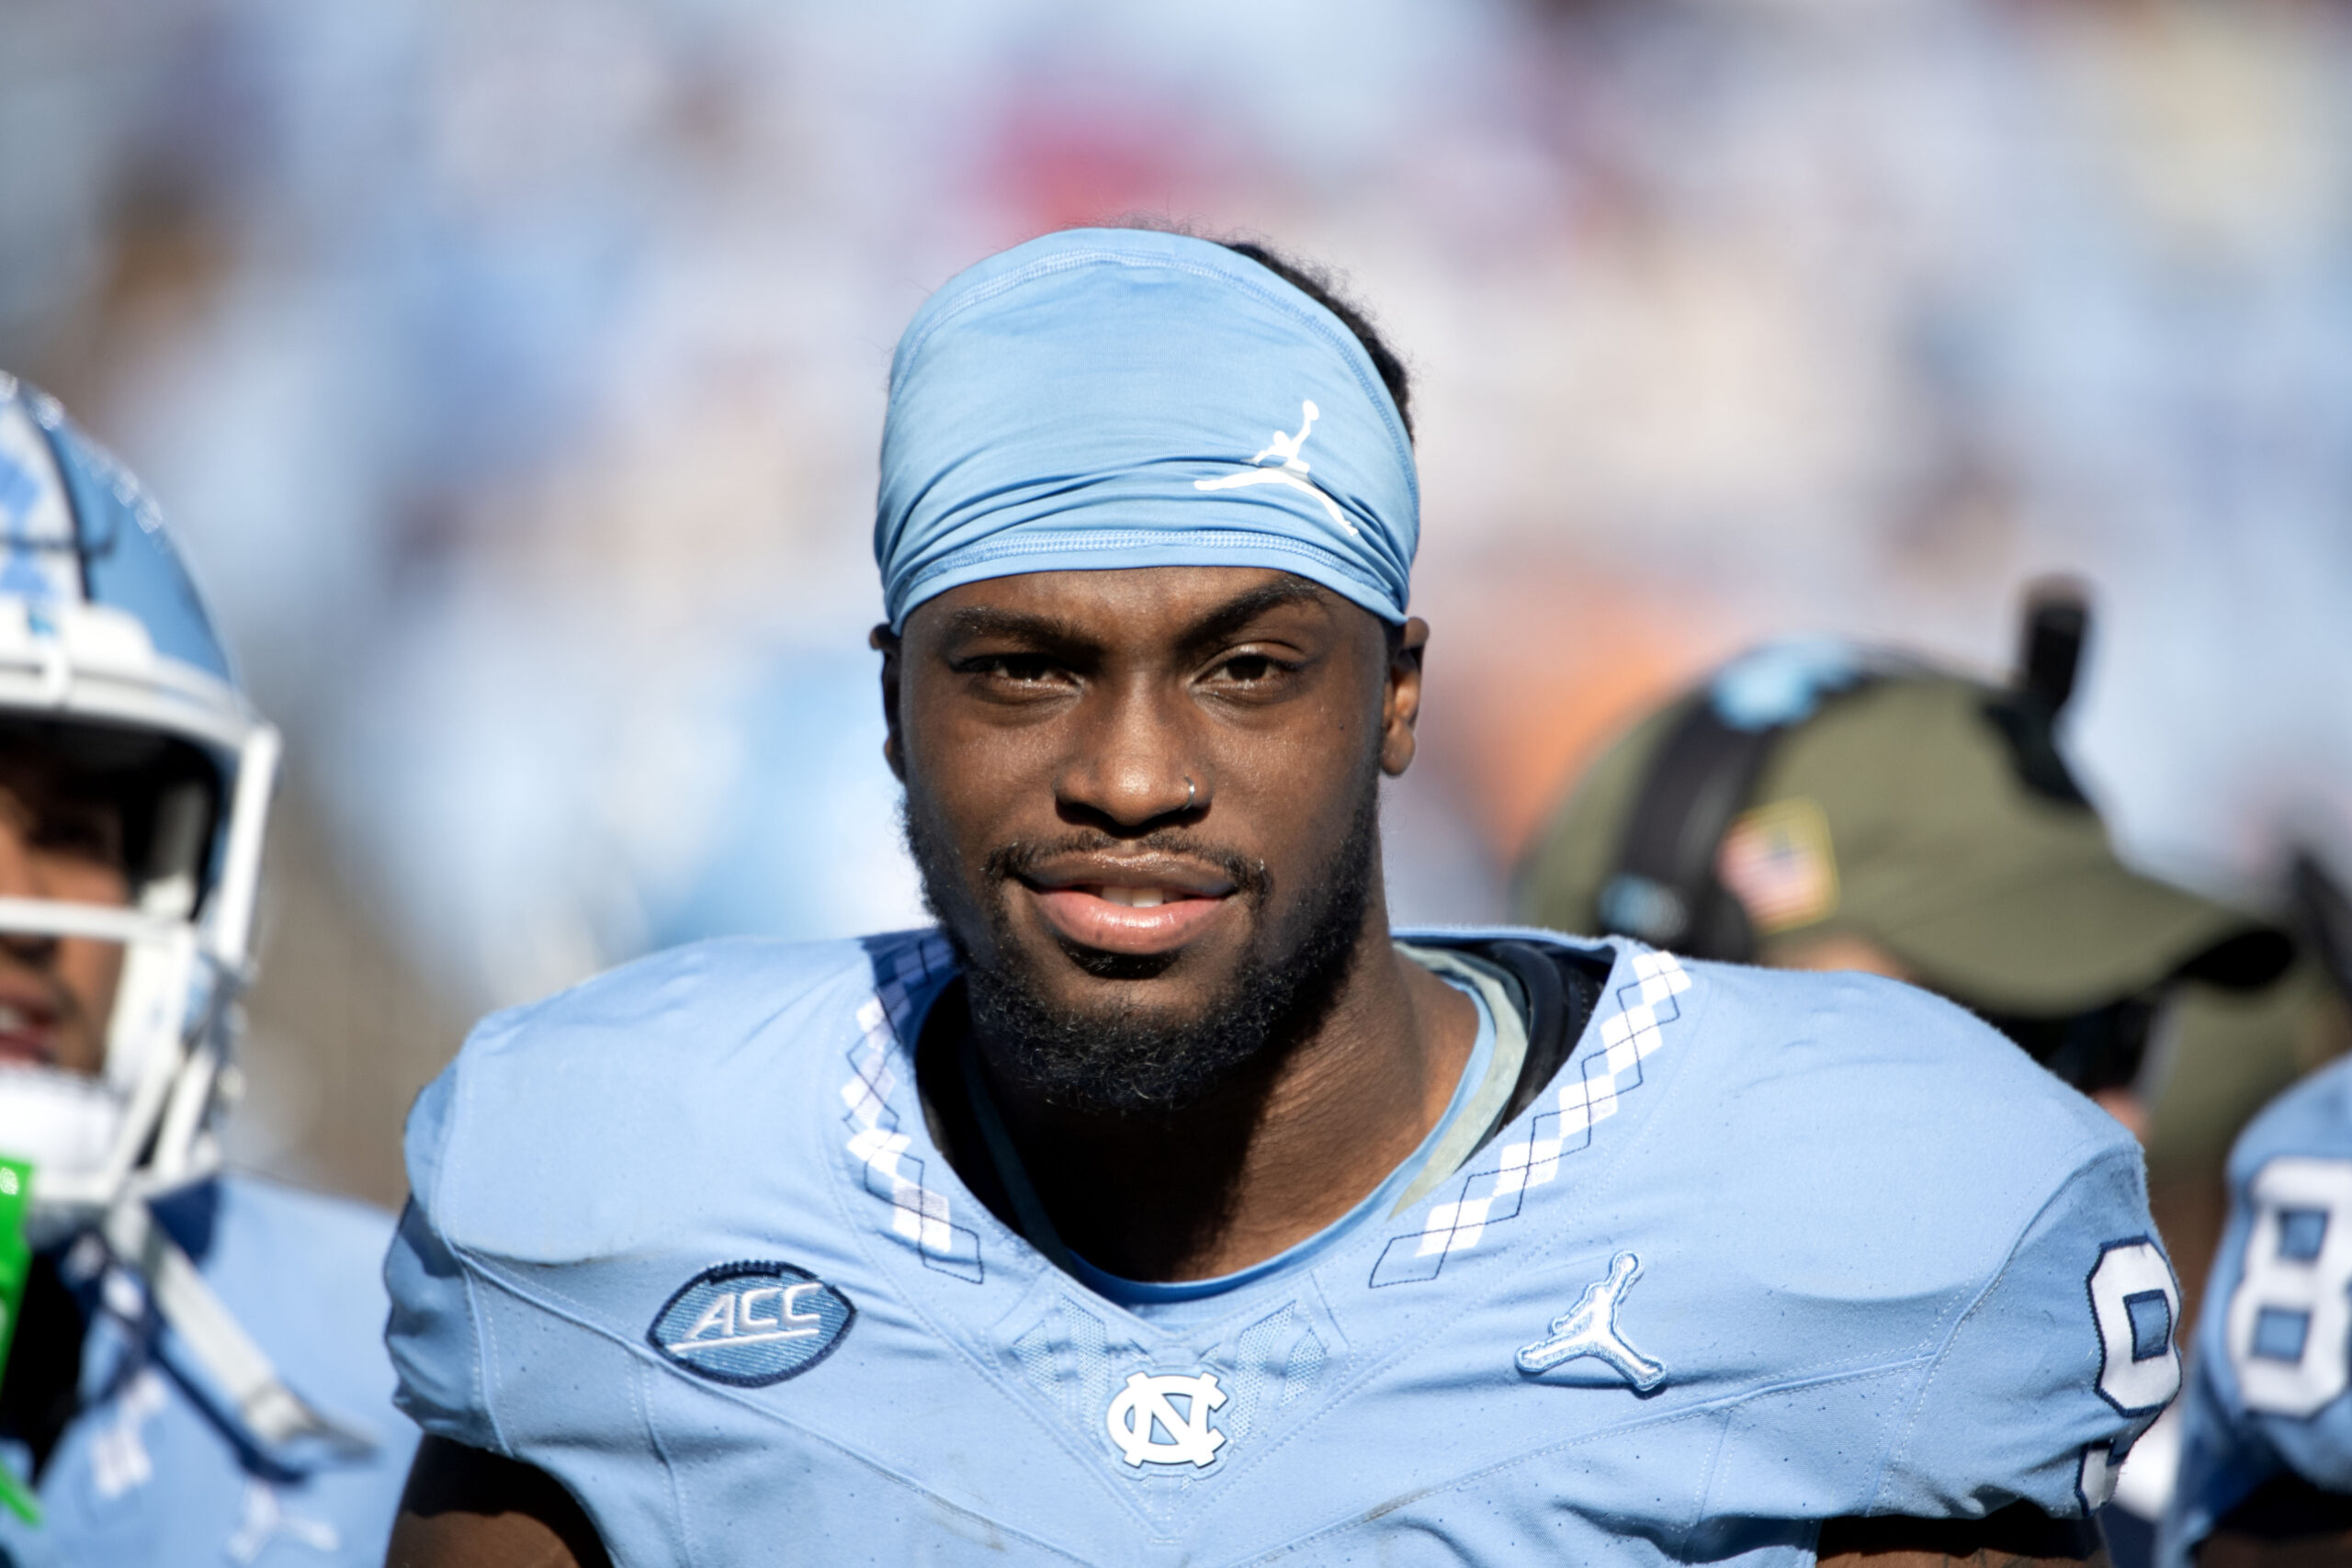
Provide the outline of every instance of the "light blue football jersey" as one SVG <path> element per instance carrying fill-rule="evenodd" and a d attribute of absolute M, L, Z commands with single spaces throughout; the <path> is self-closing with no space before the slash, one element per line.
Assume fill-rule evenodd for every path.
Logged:
<path fill-rule="evenodd" d="M 378 1261 L 392 1233 L 390 1216 L 361 1205 L 233 1176 L 182 1191 L 156 1204 L 159 1221 L 190 1251 L 209 1285 L 303 1399 L 376 1440 L 367 1456 L 306 1452 L 262 1454 L 215 1410 L 224 1409 L 157 1319 L 133 1275 L 105 1267 L 95 1247 L 68 1256 L 65 1272 L 92 1309 L 82 1364 L 82 1406 L 49 1459 L 38 1492 L 46 1517 L 38 1527 L 0 1512 L 0 1563 L 15 1568 L 62 1568 L 134 1563 L 146 1568 L 369 1568 L 381 1564 L 417 1434 L 392 1405 L 394 1376 L 379 1341 L 387 1306 Z M 22 1475 L 26 1455 L 20 1450 L 4 1457 Z"/>
<path fill-rule="evenodd" d="M 2192 1377 L 2182 1412 L 2182 1451 L 2174 1495 L 2159 1542 L 2159 1561 L 2179 1565 L 2230 1512 L 2265 1482 L 2289 1472 L 2324 1491 L 2352 1495 L 2352 1057 L 2318 1071 L 2273 1102 L 2241 1134 L 2227 1168 L 2233 1205 L 2196 1326 Z"/>
<path fill-rule="evenodd" d="M 928 1134 L 910 1055 L 922 1013 L 953 973 L 945 942 L 922 931 L 825 945 L 729 940 L 670 952 L 483 1024 L 412 1114 L 407 1144 L 413 1194 L 388 1267 L 401 1403 L 428 1431 L 540 1466 L 570 1488 L 622 1564 L 1072 1562 L 1102 1564 L 1667 1562 L 1806 1562 L 1822 1518 L 1860 1514 L 1976 1516 L 2022 1498 L 2062 1517 L 2103 1499 L 2116 1455 L 2171 1398 L 2179 1374 L 2168 1331 L 2178 1293 L 2148 1223 L 2139 1151 L 2119 1126 L 1960 1010 L 1892 981 L 1690 963 L 1624 941 L 1596 949 L 1612 966 L 1600 1004 L 1555 1080 L 1434 1192 L 1210 1303 L 1148 1319 L 1091 1293 L 996 1221 L 951 1171 Z"/>

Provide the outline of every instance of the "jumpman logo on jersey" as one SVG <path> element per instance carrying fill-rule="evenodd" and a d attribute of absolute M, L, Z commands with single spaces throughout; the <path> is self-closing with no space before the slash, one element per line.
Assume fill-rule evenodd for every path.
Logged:
<path fill-rule="evenodd" d="M 1637 1257 L 1623 1251 L 1612 1258 L 1607 1277 L 1586 1287 L 1574 1307 L 1552 1322 L 1546 1337 L 1518 1351 L 1516 1364 L 1524 1373 L 1539 1374 L 1574 1359 L 1589 1357 L 1599 1360 L 1624 1378 L 1639 1393 L 1648 1393 L 1664 1383 L 1665 1369 L 1633 1348 L 1621 1336 L 1614 1322 L 1623 1299 L 1642 1270 Z"/>
<path fill-rule="evenodd" d="M 1253 456 L 1250 462 L 1259 466 L 1216 479 L 1195 480 L 1195 489 L 1207 492 L 1263 484 L 1283 484 L 1310 495 L 1319 502 L 1334 523 L 1354 537 L 1361 536 L 1332 498 L 1305 477 L 1312 468 L 1300 455 L 1320 411 L 1312 400 L 1302 400 L 1301 426 L 1295 435 L 1277 428 L 1269 446 Z M 1270 458 L 1280 459 L 1275 467 L 1265 466 Z"/>
<path fill-rule="evenodd" d="M 1133 1373 L 1106 1413 L 1106 1425 L 1112 1439 L 1119 1446 L 1128 1465 L 1192 1463 L 1197 1467 L 1210 1466 L 1227 1438 L 1209 1425 L 1210 1413 L 1227 1402 L 1214 1373 L 1154 1375 Z M 1180 1415 L 1172 1400 L 1183 1397 L 1188 1407 Z M 1168 1441 L 1154 1440 L 1158 1432 L 1166 1432 Z"/>

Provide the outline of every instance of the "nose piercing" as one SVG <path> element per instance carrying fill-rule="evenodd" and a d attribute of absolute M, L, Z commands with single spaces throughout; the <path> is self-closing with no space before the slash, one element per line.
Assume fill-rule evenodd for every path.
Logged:
<path fill-rule="evenodd" d="M 1185 776 L 1188 788 L 1188 793 L 1185 809 L 1189 812 L 1193 807 L 1197 797 L 1197 785 L 1189 774 Z"/>

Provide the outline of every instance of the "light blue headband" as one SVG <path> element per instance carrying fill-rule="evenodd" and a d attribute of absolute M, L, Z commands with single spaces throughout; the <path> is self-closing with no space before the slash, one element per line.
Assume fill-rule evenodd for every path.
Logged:
<path fill-rule="evenodd" d="M 1418 481 L 1404 423 L 1363 347 L 1335 315 L 1271 272 L 1223 246 L 1185 236 L 1120 229 L 1055 232 L 988 259 L 955 277 L 922 307 L 901 338 L 893 365 L 874 541 L 892 628 L 922 602 L 966 581 L 1028 572 L 1179 565 L 1274 567 L 1320 583 L 1391 623 L 1404 620 L 1418 536 Z"/>

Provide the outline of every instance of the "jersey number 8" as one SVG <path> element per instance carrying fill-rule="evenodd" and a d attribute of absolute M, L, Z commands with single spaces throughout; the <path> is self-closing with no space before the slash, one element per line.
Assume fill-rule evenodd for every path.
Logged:
<path fill-rule="evenodd" d="M 2153 1416 L 2174 1398 L 2181 1380 L 2180 1359 L 2171 1337 L 2178 1314 L 2178 1292 L 2168 1263 L 2156 1245 L 2144 1238 L 2108 1245 L 2088 1280 L 2089 1293 L 2101 1344 L 2100 1393 L 2122 1415 Z"/>
<path fill-rule="evenodd" d="M 2352 1354 L 2352 1161 L 2284 1156 L 2264 1164 L 2247 1189 L 2255 1217 L 2245 1244 L 2242 1278 L 2230 1298 L 2225 1326 L 2229 1354 L 2245 1407 L 2252 1411 L 2294 1417 L 2311 1416 L 2343 1393 L 2352 1377 L 2346 1356 Z"/>

